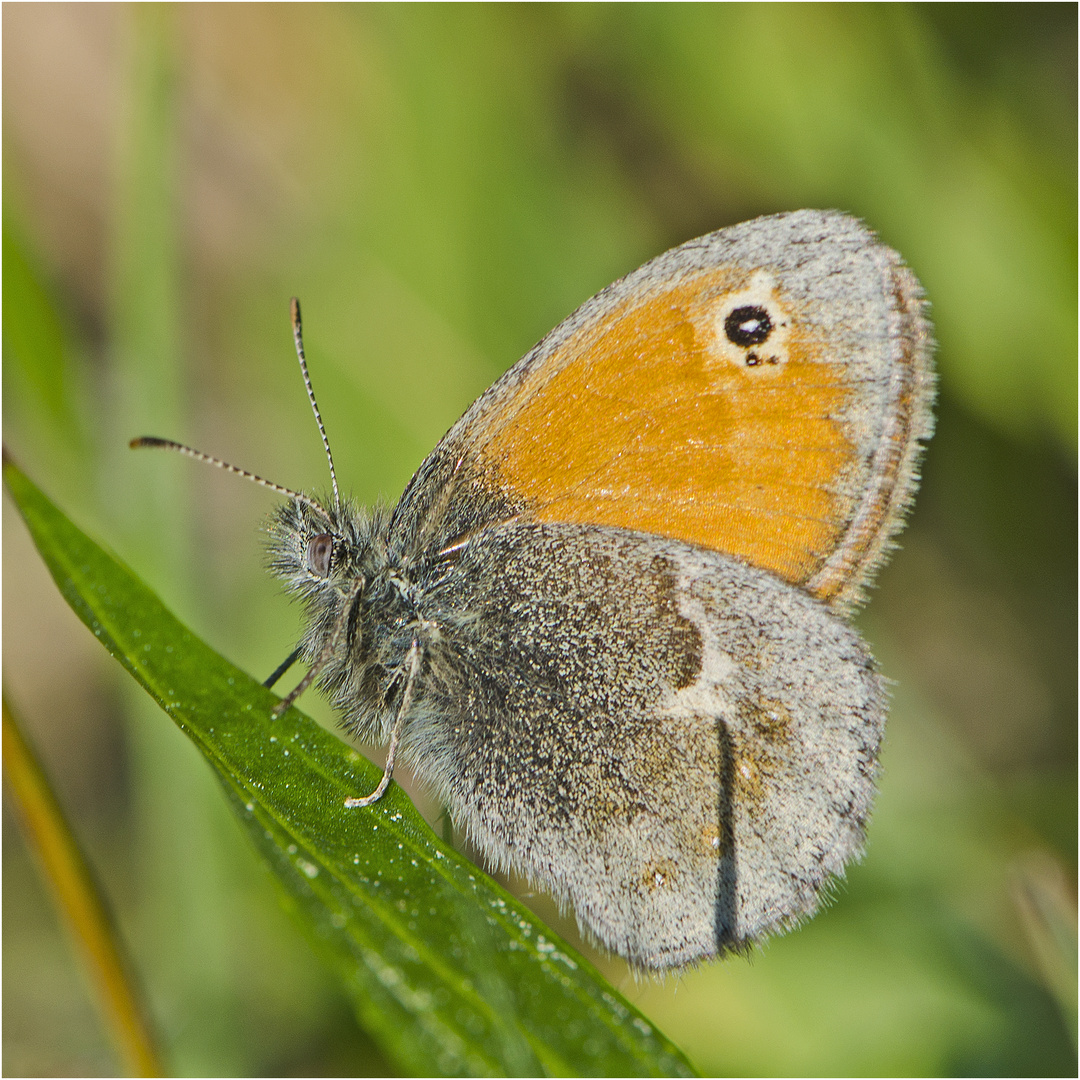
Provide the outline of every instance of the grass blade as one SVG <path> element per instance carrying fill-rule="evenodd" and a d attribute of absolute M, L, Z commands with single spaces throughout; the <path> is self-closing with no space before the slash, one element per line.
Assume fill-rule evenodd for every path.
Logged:
<path fill-rule="evenodd" d="M 132 1076 L 165 1076 L 144 1003 L 131 973 L 131 968 L 102 893 L 44 773 L 5 698 L 2 707 L 3 761 L 7 792 L 16 808 L 28 843 L 38 861 L 62 917 L 76 942 L 97 994 L 97 1000 L 121 1061 Z"/>

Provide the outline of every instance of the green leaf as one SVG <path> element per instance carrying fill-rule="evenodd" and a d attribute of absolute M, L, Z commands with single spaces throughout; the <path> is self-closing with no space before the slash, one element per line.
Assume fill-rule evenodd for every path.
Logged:
<path fill-rule="evenodd" d="M 234 808 L 283 889 L 288 904 L 319 951 L 343 979 L 361 1022 L 403 1069 L 422 1074 L 525 1074 L 689 1075 L 687 1060 L 579 956 L 501 887 L 440 841 L 395 784 L 373 808 L 347 812 L 344 799 L 372 791 L 380 772 L 360 755 L 293 708 L 279 720 L 270 718 L 275 696 L 212 650 L 176 620 L 130 571 L 76 528 L 12 463 L 5 463 L 5 480 L 64 598 L 87 626 L 197 745 L 218 774 Z"/>

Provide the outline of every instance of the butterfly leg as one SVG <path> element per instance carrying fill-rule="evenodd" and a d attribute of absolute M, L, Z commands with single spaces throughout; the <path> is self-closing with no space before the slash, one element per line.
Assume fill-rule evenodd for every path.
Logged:
<path fill-rule="evenodd" d="M 362 576 L 356 582 L 343 607 L 332 634 L 300 683 L 284 698 L 277 703 L 272 710 L 272 715 L 275 719 L 281 716 L 315 680 L 325 666 L 335 655 L 340 640 L 345 630 L 353 603 L 363 590 L 366 581 Z M 280 668 L 270 678 L 275 681 L 282 669 Z M 265 685 L 272 685 L 269 680 Z"/>
<path fill-rule="evenodd" d="M 392 728 L 384 773 L 376 789 L 369 796 L 358 798 L 346 798 L 344 805 L 348 808 L 356 808 L 368 806 L 379 800 L 387 788 L 392 777 L 397 748 L 406 717 L 411 706 L 414 684 L 420 665 L 420 646 L 418 638 L 414 638 L 406 659 L 407 679 L 398 713 Z"/>

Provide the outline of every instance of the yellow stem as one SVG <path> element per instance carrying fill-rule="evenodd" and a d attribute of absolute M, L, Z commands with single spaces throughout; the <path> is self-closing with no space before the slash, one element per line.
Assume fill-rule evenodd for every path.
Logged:
<path fill-rule="evenodd" d="M 22 733 L 5 697 L 2 706 L 2 752 L 7 792 L 18 814 L 30 847 L 36 855 L 61 914 L 73 936 L 97 990 L 98 1003 L 130 1076 L 165 1076 L 147 1018 L 105 901 L 38 761 Z"/>

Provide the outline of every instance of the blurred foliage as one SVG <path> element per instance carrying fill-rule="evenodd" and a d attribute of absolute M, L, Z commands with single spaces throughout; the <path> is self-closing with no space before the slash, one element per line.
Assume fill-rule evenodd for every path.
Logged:
<path fill-rule="evenodd" d="M 617 961 L 597 959 L 610 978 L 706 1072 L 1070 1074 L 1076 1067 L 1076 825 L 1077 7 L 1075 5 L 189 6 L 7 5 L 4 10 L 4 438 L 36 478 L 139 571 L 204 638 L 260 678 L 290 651 L 297 623 L 261 572 L 256 529 L 267 508 L 264 492 L 182 461 L 125 454 L 126 439 L 143 432 L 178 437 L 296 488 L 324 484 L 325 465 L 290 352 L 287 297 L 304 300 L 309 358 L 344 485 L 362 499 L 396 498 L 415 466 L 476 394 L 585 297 L 671 244 L 757 214 L 810 205 L 862 215 L 916 270 L 933 302 L 941 377 L 939 420 L 912 523 L 860 621 L 896 688 L 869 851 L 825 913 L 753 958 L 709 966 L 664 983 L 635 983 Z M 12 513 L 4 513 L 4 677 L 116 907 L 178 1072 L 381 1073 L 389 1068 L 354 1024 L 343 995 L 284 918 L 202 763 L 159 713 L 139 711 L 65 612 Z M 4 819 L 4 1072 L 109 1073 L 115 1069 L 25 857 Z M 526 898 L 547 919 L 551 902 Z"/>

